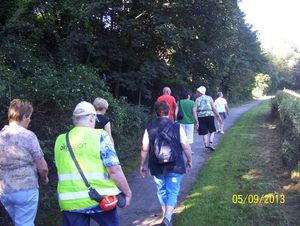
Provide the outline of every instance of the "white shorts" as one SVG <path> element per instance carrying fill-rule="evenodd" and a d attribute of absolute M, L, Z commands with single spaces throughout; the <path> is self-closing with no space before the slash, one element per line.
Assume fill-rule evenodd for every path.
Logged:
<path fill-rule="evenodd" d="M 194 124 L 181 124 L 181 125 L 185 132 L 188 139 L 189 144 L 192 144 L 193 143 L 194 129 Z"/>

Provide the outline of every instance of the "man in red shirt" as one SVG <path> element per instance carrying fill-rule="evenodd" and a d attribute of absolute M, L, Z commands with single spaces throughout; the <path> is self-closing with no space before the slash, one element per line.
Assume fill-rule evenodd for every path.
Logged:
<path fill-rule="evenodd" d="M 163 95 L 158 98 L 157 101 L 163 101 L 163 100 L 167 102 L 169 104 L 170 108 L 170 112 L 169 119 L 173 121 L 174 121 L 174 117 L 173 115 L 177 107 L 176 101 L 174 97 L 172 96 L 171 95 L 171 89 L 168 87 L 164 87 L 163 90 Z"/>

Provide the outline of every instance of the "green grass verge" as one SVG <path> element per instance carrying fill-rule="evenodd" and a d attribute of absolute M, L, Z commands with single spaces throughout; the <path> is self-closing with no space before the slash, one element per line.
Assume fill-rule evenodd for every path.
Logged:
<path fill-rule="evenodd" d="M 244 204 L 234 203 L 233 197 L 240 195 L 244 201 L 247 195 L 258 195 L 257 198 L 267 194 L 279 195 L 274 187 L 274 176 L 269 172 L 271 160 L 270 153 L 278 144 L 278 140 L 274 140 L 272 136 L 266 136 L 274 133 L 274 127 L 265 121 L 269 117 L 270 111 L 269 101 L 264 101 L 261 105 L 256 107 L 245 113 L 235 125 L 226 134 L 217 148 L 208 161 L 200 175 L 193 186 L 190 194 L 182 206 L 183 212 L 178 215 L 175 220 L 174 225 L 178 226 L 185 225 L 287 225 L 287 220 L 284 215 L 277 209 L 278 205 L 284 205 L 278 200 L 271 204 L 264 204 L 265 199 L 259 204 L 249 203 L 251 200 L 247 199 Z"/>

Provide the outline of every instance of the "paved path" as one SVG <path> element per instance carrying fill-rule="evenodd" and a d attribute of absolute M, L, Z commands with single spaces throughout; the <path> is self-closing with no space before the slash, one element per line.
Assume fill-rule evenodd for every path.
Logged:
<path fill-rule="evenodd" d="M 144 178 L 139 174 L 139 169 L 136 170 L 126 177 L 133 194 L 131 205 L 124 209 L 118 208 L 118 211 L 120 226 L 160 225 L 162 218 L 162 212 L 156 193 L 156 187 L 152 176 L 147 176 Z M 193 156 L 193 168 L 191 172 L 183 175 L 181 183 L 181 190 L 178 199 L 178 206 L 174 212 L 173 217 L 180 212 L 180 205 L 185 199 L 188 194 L 193 183 L 198 177 L 202 169 L 210 155 L 209 153 L 204 153 L 204 145 L 202 136 L 199 136 L 195 131 L 194 136 L 194 142 L 191 149 L 196 153 Z M 224 128 L 225 132 L 233 126 L 242 115 L 253 107 L 261 104 L 264 100 L 269 99 L 268 97 L 239 107 L 230 109 L 230 115 L 227 117 Z M 215 134 L 214 143 L 215 147 L 216 147 L 224 135 L 217 133 Z M 92 221 L 90 226 L 95 226 L 98 224 Z"/>

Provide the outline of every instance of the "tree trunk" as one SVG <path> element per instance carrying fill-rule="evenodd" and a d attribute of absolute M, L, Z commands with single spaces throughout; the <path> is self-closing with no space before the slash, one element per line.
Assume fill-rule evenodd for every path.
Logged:
<path fill-rule="evenodd" d="M 114 98 L 117 99 L 119 94 L 120 80 L 117 80 L 115 85 L 114 94 Z"/>

